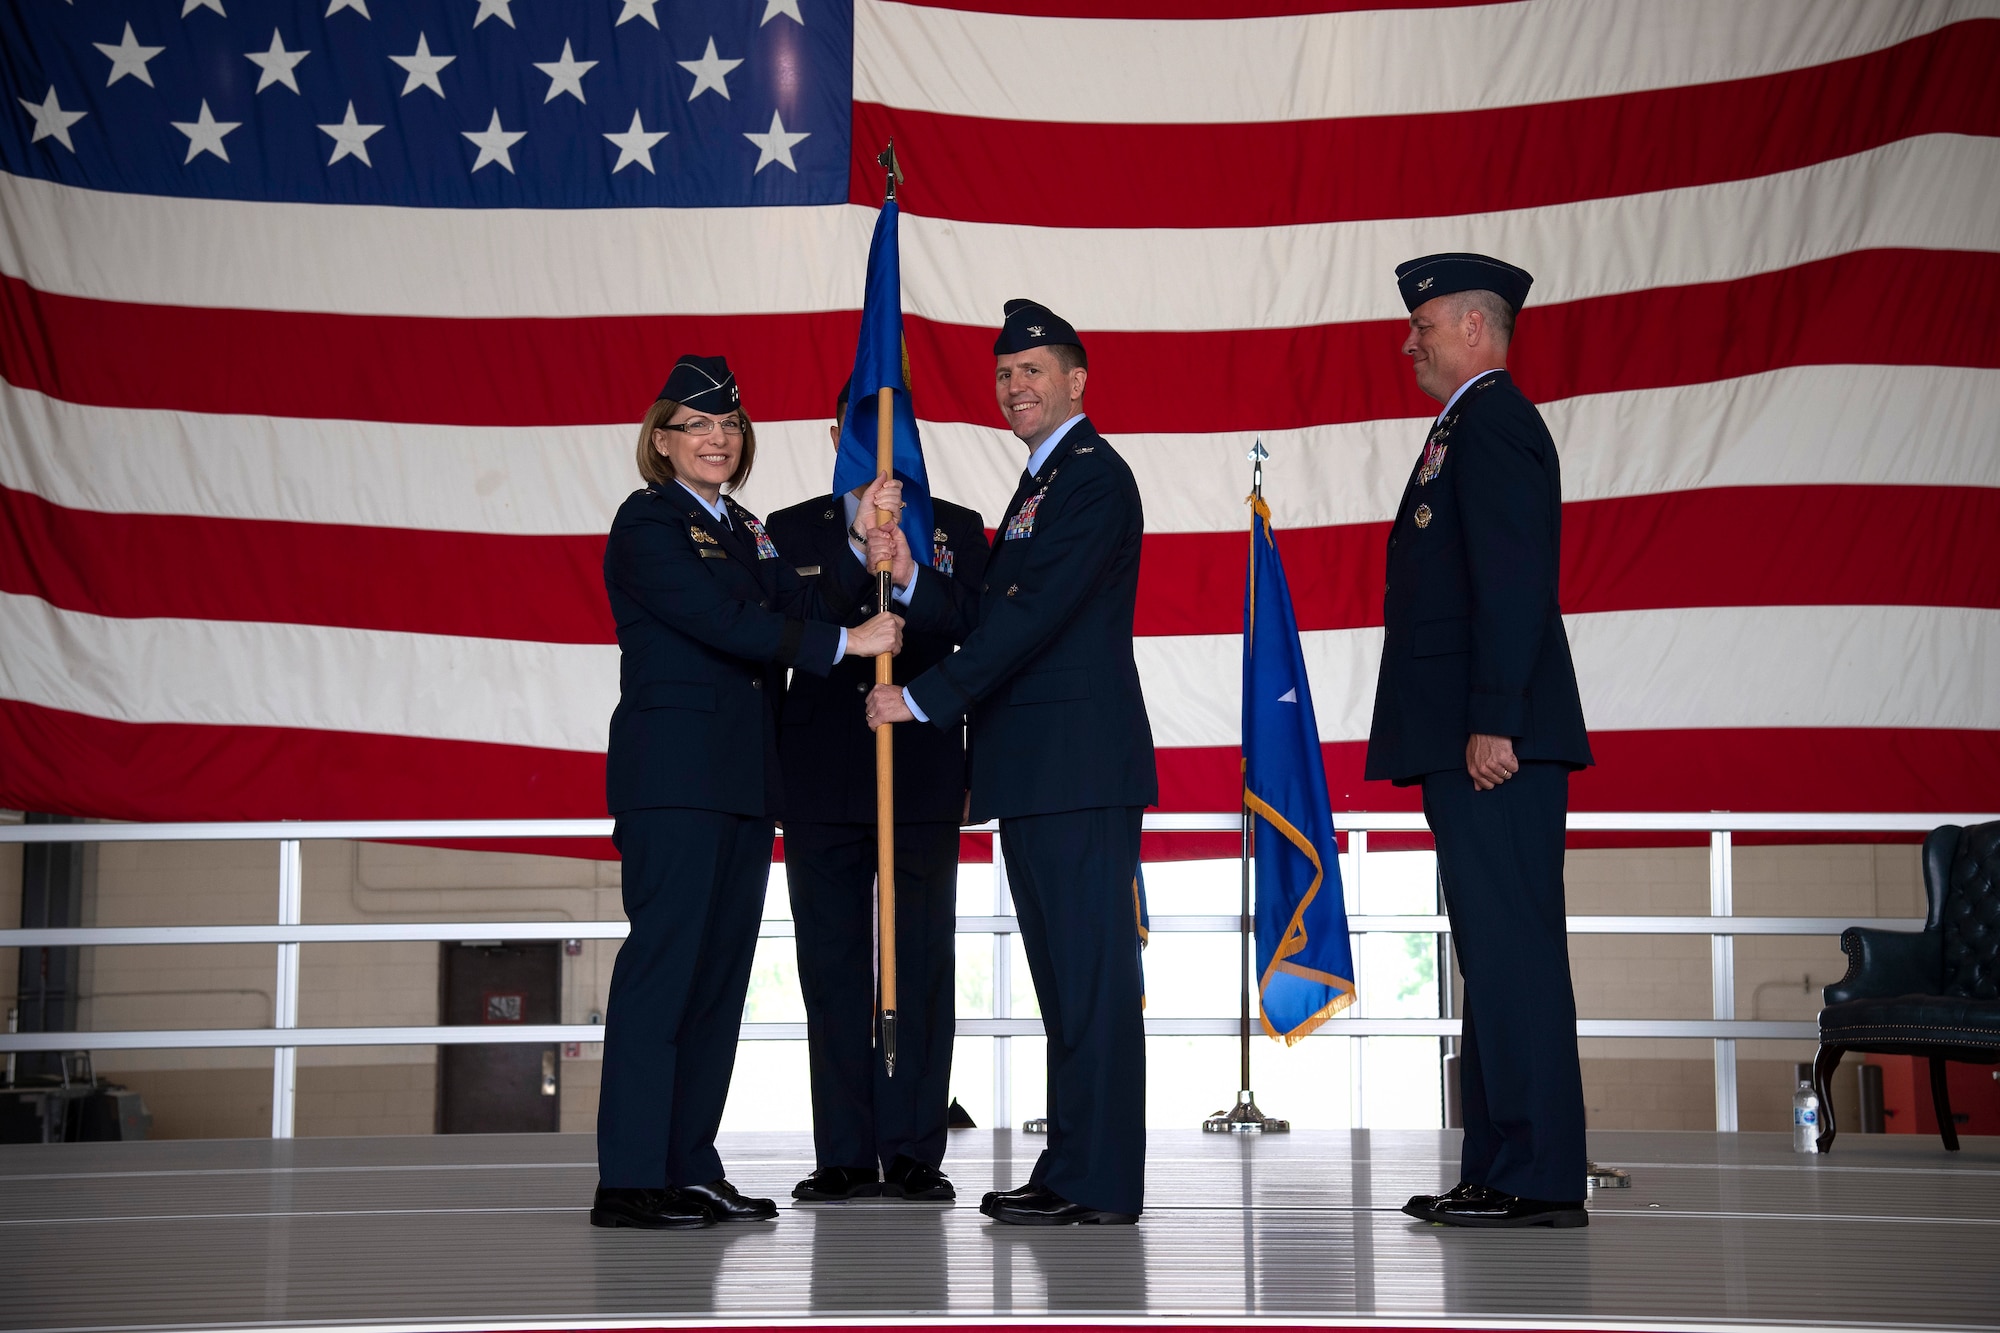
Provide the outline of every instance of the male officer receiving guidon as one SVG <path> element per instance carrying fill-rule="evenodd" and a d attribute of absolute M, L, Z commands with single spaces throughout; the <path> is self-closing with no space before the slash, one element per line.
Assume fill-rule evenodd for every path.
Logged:
<path fill-rule="evenodd" d="M 876 1196 L 934 1202 L 956 1197 L 940 1168 L 947 1146 L 949 1083 L 955 1029 L 954 983 L 957 871 L 966 782 L 963 728 L 898 727 L 894 760 L 900 1051 L 895 1077 L 888 1077 L 874 1041 L 874 892 L 877 870 L 875 747 L 861 709 L 876 672 L 873 660 L 849 659 L 822 678 L 796 671 L 785 699 L 778 741 L 786 813 L 785 856 L 807 1025 L 816 1169 L 793 1189 L 793 1198 L 813 1203 Z M 862 489 L 823 496 L 768 515 L 773 540 L 841 623 L 863 624 L 873 612 L 876 593 L 860 537 Z M 979 513 L 934 496 L 930 572 L 976 589 L 986 566 L 987 544 Z M 894 662 L 894 679 L 905 682 L 951 654 L 955 642 L 945 634 L 913 633 Z M 837 450 L 850 392 L 842 387 L 831 434 Z"/>
<path fill-rule="evenodd" d="M 916 568 L 895 526 L 871 530 L 871 559 L 894 558 L 893 582 L 915 580 L 907 612 L 910 628 L 941 629 L 964 646 L 902 688 L 878 684 L 867 697 L 869 724 L 921 722 L 948 729 L 969 718 L 971 820 L 999 819 L 1000 839 L 1047 1035 L 1048 1141 L 1024 1187 L 985 1195 L 981 1211 L 1000 1222 L 1028 1225 L 1133 1222 L 1142 1208 L 1145 1106 L 1144 1029 L 1133 883 L 1143 807 L 1158 800 L 1152 739 L 1133 653 L 1133 622 L 1143 523 L 1140 494 L 1130 469 L 1081 412 L 1088 364 L 1076 330 L 1040 303 L 1014 300 L 995 343 L 997 399 L 1007 422 L 1028 451 L 1027 469 L 1004 515 L 977 590 Z"/>
<path fill-rule="evenodd" d="M 1405 343 L 1419 388 L 1442 405 L 1404 493 L 1390 534 L 1384 609 L 1385 636 L 1365 777 L 1420 785 L 1466 991 L 1460 1064 L 1464 1133 L 1459 1184 L 1442 1196 L 1413 1196 L 1403 1211 L 1433 1223 L 1468 1227 L 1583 1226 L 1587 1167 L 1574 1000 L 1566 941 L 1563 866 L 1568 773 L 1592 762 L 1558 598 L 1561 490 L 1556 449 L 1542 418 L 1505 369 L 1515 319 L 1533 278 L 1511 263 L 1457 252 L 1412 260 L 1395 270 L 1411 318 Z"/>

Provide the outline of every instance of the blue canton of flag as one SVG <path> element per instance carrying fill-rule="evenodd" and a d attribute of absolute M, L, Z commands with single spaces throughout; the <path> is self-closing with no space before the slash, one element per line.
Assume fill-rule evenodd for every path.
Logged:
<path fill-rule="evenodd" d="M 1353 964 L 1323 758 L 1292 600 L 1263 499 L 1255 496 L 1245 606 L 1242 724 L 1245 803 L 1254 815 L 1256 946 L 1263 1023 L 1267 1034 L 1293 1043 L 1354 1001 Z"/>
<path fill-rule="evenodd" d="M 0 5 L 0 167 L 11 173 L 107 191 L 264 201 L 442 207 L 586 208 L 841 204 L 848 198 L 853 8 L 836 0 L 606 0 L 591 5 L 530 0 L 301 0 L 275 5 L 239 0 L 132 0 L 118 5 L 37 3 Z"/>
<path fill-rule="evenodd" d="M 892 388 L 893 475 L 904 483 L 901 524 L 914 559 L 928 566 L 933 560 L 933 510 L 919 433 L 908 389 L 901 303 L 897 203 L 887 200 L 878 219 L 868 255 L 863 314 L 852 376 L 849 382 L 850 400 L 836 456 L 832 489 L 837 496 L 867 484 L 877 476 L 878 390 Z"/>

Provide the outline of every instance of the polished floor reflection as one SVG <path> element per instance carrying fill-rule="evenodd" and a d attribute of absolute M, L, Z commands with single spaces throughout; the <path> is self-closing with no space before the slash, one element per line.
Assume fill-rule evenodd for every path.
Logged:
<path fill-rule="evenodd" d="M 1171 1316 L 1413 1324 L 1537 1319 L 1568 1326 L 1731 1324 L 1905 1328 L 2000 1328 L 2000 1139 L 1971 1139 L 1953 1156 L 1929 1138 L 1849 1135 L 1830 1158 L 1796 1157 L 1780 1135 L 1594 1134 L 1593 1156 L 1629 1168 L 1634 1187 L 1596 1197 L 1588 1230 L 1482 1234 L 1419 1226 L 1395 1211 L 1408 1194 L 1452 1182 L 1456 1135 L 1421 1132 L 1300 1133 L 1251 1141 L 1156 1130 L 1150 1137 L 1148 1212 L 1136 1228 L 1038 1231 L 993 1226 L 975 1211 L 978 1192 L 1023 1180 L 1039 1140 L 1002 1131 L 955 1134 L 947 1166 L 968 1201 L 955 1207 L 882 1203 L 788 1207 L 778 1222 L 672 1234 L 593 1231 L 583 1217 L 595 1174 L 587 1135 L 0 1146 L 0 1329 L 86 1329 L 396 1322 L 494 1327 L 508 1323 L 1027 1316 Z M 782 1196 L 810 1164 L 806 1135 L 741 1135 L 723 1144 L 732 1179 L 748 1191 Z"/>

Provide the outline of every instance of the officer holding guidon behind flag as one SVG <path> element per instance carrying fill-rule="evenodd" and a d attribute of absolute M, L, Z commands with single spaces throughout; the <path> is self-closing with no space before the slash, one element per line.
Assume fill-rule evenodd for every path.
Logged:
<path fill-rule="evenodd" d="M 902 687 L 878 684 L 867 697 L 869 725 L 918 721 L 948 730 L 969 719 L 972 821 L 999 818 L 999 835 L 1047 1036 L 1048 1142 L 1024 1187 L 985 1195 L 981 1211 L 1000 1222 L 1030 1225 L 1133 1222 L 1143 1206 L 1145 1053 L 1134 884 L 1143 807 L 1158 800 L 1152 738 L 1133 652 L 1134 614 L 1143 524 L 1140 495 L 1131 470 L 1082 414 L 1088 360 L 1075 329 L 1042 304 L 1014 299 L 994 345 L 997 401 L 1012 430 L 1029 451 L 1027 469 L 1005 513 L 978 590 L 917 567 L 899 530 L 887 525 L 869 532 L 871 563 L 890 557 L 895 585 L 910 588 L 909 624 L 962 639 L 962 648 Z"/>
<path fill-rule="evenodd" d="M 875 677 L 872 662 L 849 658 L 824 677 L 796 672 L 786 697 L 778 741 L 785 786 L 785 858 L 808 1031 L 816 1168 L 792 1196 L 810 1202 L 881 1196 L 932 1201 L 956 1197 L 940 1168 L 946 1148 L 949 1083 L 955 1028 L 955 928 L 959 833 L 967 785 L 963 727 L 895 729 L 896 947 L 901 979 L 899 1066 L 889 1078 L 874 1046 L 874 888 L 876 877 L 876 756 L 862 706 Z M 877 588 L 865 562 L 865 529 L 875 523 L 862 486 L 774 512 L 768 526 L 779 548 L 842 624 L 861 626 L 872 613 Z M 975 593 L 986 566 L 987 544 L 978 512 L 932 497 L 930 573 Z M 949 656 L 956 641 L 947 633 L 911 630 L 894 664 L 896 681 L 905 683 Z M 832 434 L 837 449 L 850 395 L 842 387 Z"/>
<path fill-rule="evenodd" d="M 723 357 L 682 356 L 639 428 L 636 463 L 646 485 L 621 504 L 606 545 L 604 576 L 621 652 L 621 698 L 611 718 L 606 778 L 630 934 L 618 951 L 609 993 L 598 1132 L 599 1182 L 589 1217 L 593 1226 L 674 1229 L 776 1217 L 773 1201 L 743 1197 L 727 1179 L 714 1145 L 729 1087 L 782 798 L 776 737 L 786 667 L 823 678 L 844 658 L 896 652 L 902 621 L 886 613 L 845 629 L 786 563 L 757 519 L 728 495 L 751 474 L 757 439 Z M 900 504 L 887 481 L 871 488 L 866 503 L 893 509 Z"/>
<path fill-rule="evenodd" d="M 1365 777 L 1420 786 L 1466 991 L 1460 1064 L 1464 1130 L 1459 1184 L 1441 1196 L 1418 1195 L 1403 1210 L 1426 1221 L 1466 1227 L 1584 1226 L 1587 1163 L 1575 1010 L 1566 938 L 1563 872 L 1568 774 L 1593 762 L 1558 600 L 1561 492 L 1557 452 L 1545 423 L 1505 370 L 1509 343 L 1532 277 L 1520 268 L 1486 256 L 1452 252 L 1399 265 L 1396 276 L 1411 317 L 1405 343 L 1419 388 L 1442 404 L 1401 501 L 1390 535 L 1384 608 L 1385 635 Z"/>

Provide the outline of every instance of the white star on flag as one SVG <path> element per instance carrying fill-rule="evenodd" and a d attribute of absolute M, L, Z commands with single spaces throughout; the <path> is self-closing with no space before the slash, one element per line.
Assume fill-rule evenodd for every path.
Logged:
<path fill-rule="evenodd" d="M 261 68 L 262 72 L 255 92 L 260 93 L 275 83 L 282 83 L 296 93 L 301 92 L 293 70 L 310 52 L 306 50 L 286 51 L 279 33 L 274 27 L 271 45 L 267 51 L 246 53 L 246 58 Z"/>
<path fill-rule="evenodd" d="M 372 21 L 372 16 L 367 7 L 366 0 L 330 0 L 325 16 L 330 18 L 336 13 L 346 9 L 352 9 L 360 13 L 363 18 Z"/>
<path fill-rule="evenodd" d="M 497 162 L 510 173 L 514 174 L 509 149 L 525 137 L 525 131 L 504 131 L 497 108 L 493 111 L 488 127 L 483 131 L 461 133 L 481 150 L 471 169 L 474 173 L 489 163 Z"/>
<path fill-rule="evenodd" d="M 116 46 L 105 43 L 92 43 L 96 48 L 111 60 L 112 66 L 106 86 L 114 85 L 123 77 L 129 75 L 150 86 L 154 86 L 146 63 L 164 50 L 163 46 L 148 47 L 138 44 L 131 22 L 126 22 L 122 42 Z"/>
<path fill-rule="evenodd" d="M 713 36 L 708 39 L 704 55 L 699 60 L 675 62 L 697 77 L 688 99 L 690 102 L 707 90 L 717 91 L 727 100 L 731 97 L 724 77 L 743 63 L 741 59 L 724 60 L 719 58 Z"/>
<path fill-rule="evenodd" d="M 475 29 L 489 17 L 498 17 L 510 27 L 516 26 L 511 14 L 511 0 L 478 0 L 478 9 L 472 24 Z"/>
<path fill-rule="evenodd" d="M 1296 704 L 1298 702 L 1296 686 L 1288 690 L 1276 700 L 1276 702 Z"/>
<path fill-rule="evenodd" d="M 349 100 L 343 121 L 336 124 L 322 124 L 317 127 L 334 139 L 335 146 L 328 163 L 329 167 L 347 156 L 358 157 L 366 166 L 373 167 L 366 146 L 366 141 L 385 127 L 381 124 L 369 125 L 357 122 L 353 101 Z"/>
<path fill-rule="evenodd" d="M 614 27 L 635 18 L 642 19 L 659 30 L 659 24 L 655 11 L 658 0 L 623 0 L 623 7 Z"/>
<path fill-rule="evenodd" d="M 634 163 L 640 165 L 650 174 L 656 174 L 650 157 L 651 150 L 658 142 L 668 136 L 667 131 L 649 132 L 644 129 L 639 111 L 635 109 L 630 127 L 622 133 L 605 133 L 604 137 L 621 150 L 612 174 Z"/>
<path fill-rule="evenodd" d="M 760 22 L 760 27 L 782 15 L 789 17 L 803 26 L 804 21 L 799 9 L 799 0 L 765 0 L 765 9 Z"/>
<path fill-rule="evenodd" d="M 410 56 L 389 55 L 389 59 L 408 73 L 401 95 L 405 96 L 420 87 L 429 87 L 443 99 L 445 95 L 437 73 L 456 60 L 456 55 L 433 56 L 428 47 L 426 35 L 421 30 L 416 51 Z"/>
<path fill-rule="evenodd" d="M 216 122 L 204 98 L 201 103 L 197 122 L 172 122 L 173 127 L 187 136 L 189 143 L 184 165 L 190 163 L 202 152 L 212 153 L 225 162 L 229 160 L 223 141 L 224 136 L 240 126 L 241 122 Z"/>
<path fill-rule="evenodd" d="M 43 102 L 38 105 L 24 98 L 17 99 L 34 119 L 35 127 L 30 142 L 38 142 L 45 138 L 53 137 L 74 154 L 75 149 L 69 133 L 69 128 L 88 114 L 84 111 L 65 111 L 60 104 L 52 84 Z"/>
<path fill-rule="evenodd" d="M 184 0 L 181 17 L 186 18 L 197 8 L 208 8 L 220 16 L 226 16 L 221 0 Z"/>
<path fill-rule="evenodd" d="M 534 66 L 552 80 L 545 99 L 545 104 L 561 93 L 570 93 L 581 103 L 586 101 L 581 86 L 582 77 L 600 61 L 578 61 L 573 57 L 571 42 L 566 39 L 560 60 L 546 63 L 536 62 Z"/>
<path fill-rule="evenodd" d="M 789 133 L 784 128 L 779 111 L 774 110 L 770 128 L 766 134 L 745 133 L 744 137 L 760 148 L 760 156 L 752 175 L 776 161 L 796 173 L 797 169 L 792 157 L 791 148 L 810 136 L 810 132 Z"/>

